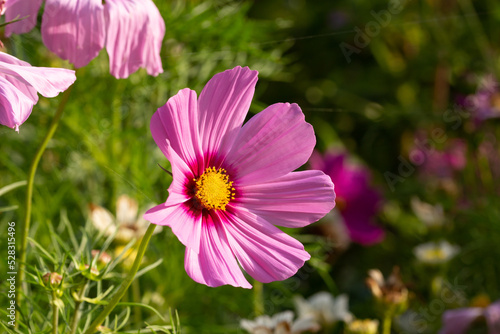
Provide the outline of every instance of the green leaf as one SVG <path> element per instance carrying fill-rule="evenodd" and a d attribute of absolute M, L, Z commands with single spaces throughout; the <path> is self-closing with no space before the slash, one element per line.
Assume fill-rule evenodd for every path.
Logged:
<path fill-rule="evenodd" d="M 135 277 L 136 279 L 147 272 L 155 268 L 160 265 L 163 261 L 163 259 L 160 259 L 158 260 L 150 265 L 149 265 L 145 267 L 139 271 L 137 273 Z"/>
<path fill-rule="evenodd" d="M 48 251 L 43 248 L 40 244 L 33 239 L 29 237 L 28 236 L 28 241 L 30 242 L 40 250 L 45 257 L 52 261 L 53 264 L 55 264 L 57 263 L 56 259 L 52 257 Z"/>
<path fill-rule="evenodd" d="M 166 322 L 166 319 L 154 308 L 148 305 L 142 303 L 128 302 L 121 302 L 116 305 L 125 306 L 131 306 L 142 307 L 147 309 L 151 311 L 157 315 L 161 320 Z"/>
<path fill-rule="evenodd" d="M 19 207 L 16 205 L 11 205 L 13 206 L 9 206 L 0 208 L 0 213 L 4 212 L 13 211 L 17 209 Z"/>
<path fill-rule="evenodd" d="M 19 181 L 14 183 L 13 183 L 9 185 L 5 186 L 1 188 L 0 189 L 0 196 L 1 196 L 10 191 L 19 187 L 24 186 L 27 184 L 27 181 Z"/>

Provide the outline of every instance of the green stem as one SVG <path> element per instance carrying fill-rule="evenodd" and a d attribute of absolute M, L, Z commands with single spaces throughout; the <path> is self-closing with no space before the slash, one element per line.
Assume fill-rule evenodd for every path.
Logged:
<path fill-rule="evenodd" d="M 253 289 L 254 290 L 253 303 L 255 316 L 259 316 L 264 314 L 264 306 L 263 287 L 263 283 L 256 280 L 254 280 Z"/>
<path fill-rule="evenodd" d="M 390 334 L 391 332 L 392 318 L 391 313 L 393 312 L 387 312 L 385 316 L 384 317 L 382 327 L 383 325 L 383 334 Z"/>
<path fill-rule="evenodd" d="M 132 284 L 132 301 L 135 303 L 140 303 L 140 289 L 139 280 L 134 280 Z M 134 323 L 138 325 L 141 323 L 142 317 L 141 309 L 137 307 L 135 312 L 133 313 L 134 315 Z"/>
<path fill-rule="evenodd" d="M 56 294 L 56 291 L 52 291 L 52 312 L 53 310 L 52 319 L 52 334 L 57 334 L 58 332 L 58 324 L 59 312 L 58 308 L 57 303 L 58 298 Z"/>
<path fill-rule="evenodd" d="M 136 257 L 132 266 L 129 272 L 125 278 L 122 282 L 118 290 L 111 300 L 95 320 L 91 324 L 84 334 L 92 334 L 96 332 L 97 327 L 103 323 L 106 318 L 112 311 L 116 306 L 120 300 L 124 295 L 134 279 L 135 275 L 139 268 L 143 257 L 152 235 L 156 226 L 155 224 L 150 224 L 144 236 L 141 241 Z"/>
<path fill-rule="evenodd" d="M 57 128 L 72 89 L 72 85 L 63 93 L 62 98 L 55 115 L 50 124 L 49 129 L 34 157 L 29 170 L 26 196 L 25 219 L 24 224 L 21 230 L 21 245 L 19 251 L 19 259 L 18 282 L 20 282 L 16 296 L 16 301 L 19 308 L 23 298 L 23 292 L 26 293 L 25 273 L 26 253 L 31 219 L 32 203 L 34 181 L 37 168 L 40 160 L 46 148 L 48 143 L 53 136 Z"/>
<path fill-rule="evenodd" d="M 75 334 L 77 329 L 81 314 L 81 306 L 83 302 L 83 300 L 82 300 L 85 295 L 88 284 L 88 281 L 86 281 L 83 286 L 79 292 L 77 296 L 78 298 L 75 302 L 75 311 L 71 324 L 71 330 L 70 334 Z"/>

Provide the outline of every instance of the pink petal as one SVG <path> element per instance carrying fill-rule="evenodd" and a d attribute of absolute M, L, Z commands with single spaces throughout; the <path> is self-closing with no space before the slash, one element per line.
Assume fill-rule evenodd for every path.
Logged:
<path fill-rule="evenodd" d="M 444 312 L 442 316 L 443 327 L 438 334 L 465 334 L 469 328 L 472 322 L 483 314 L 483 309 L 479 308 L 459 308 L 461 309 L 449 310 Z"/>
<path fill-rule="evenodd" d="M 211 287 L 215 287 L 228 284 L 236 287 L 251 288 L 251 286 L 245 278 L 231 250 L 228 245 L 228 241 L 222 228 L 218 217 L 209 215 L 204 218 L 202 225 L 201 240 L 200 250 L 198 254 L 190 248 L 186 248 L 185 261 L 185 269 L 189 276 L 198 283 L 205 284 Z"/>
<path fill-rule="evenodd" d="M 11 21 L 15 19 L 25 18 L 20 21 L 8 24 L 5 28 L 5 33 L 6 37 L 10 37 L 12 33 L 17 34 L 22 34 L 28 32 L 33 29 L 36 24 L 37 20 L 37 14 L 43 0 L 8 0 L 5 5 L 5 22 Z"/>
<path fill-rule="evenodd" d="M 203 151 L 213 155 L 217 151 L 218 156 L 223 158 L 229 150 L 242 124 L 249 109 L 254 92 L 257 79 L 258 71 L 251 71 L 248 67 L 242 68 L 238 66 L 231 70 L 227 70 L 214 76 L 206 85 L 201 92 L 198 103 L 199 107 L 200 131 L 200 135 Z"/>
<path fill-rule="evenodd" d="M 105 42 L 105 24 L 103 10 L 102 0 L 88 0 L 84 1 L 66 0 L 46 0 L 45 8 L 42 19 L 42 39 L 47 48 L 56 54 L 61 58 L 67 60 L 77 68 L 85 66 L 94 58 L 95 58 L 103 47 Z"/>
<path fill-rule="evenodd" d="M 165 31 L 165 24 L 155 4 L 150 0 L 106 0 L 104 7 L 106 20 L 107 32 L 106 48 L 109 55 L 110 67 L 111 74 L 117 78 L 126 78 L 141 67 L 145 67 L 148 74 L 155 76 L 163 72 L 160 52 Z"/>
<path fill-rule="evenodd" d="M 335 202 L 335 196 L 334 187 L 329 177 L 320 171 L 311 170 L 307 171 L 293 172 L 269 182 L 253 185 L 247 185 L 238 189 L 241 194 L 239 204 L 253 213 L 264 218 L 271 223 L 275 225 L 290 227 L 302 227 L 307 225 L 320 219 L 333 209 Z"/>
<path fill-rule="evenodd" d="M 18 131 L 21 124 L 24 123 L 31 113 L 32 109 L 34 103 L 24 94 L 3 77 L 0 75 L 0 124 L 10 127 Z"/>
<path fill-rule="evenodd" d="M 485 316 L 488 328 L 488 333 L 491 334 L 500 334 L 500 301 L 498 301 L 488 306 L 484 311 L 484 316 Z"/>
<path fill-rule="evenodd" d="M 47 97 L 54 97 L 59 93 L 67 89 L 76 79 L 74 71 L 65 69 L 37 67 L 33 67 L 29 64 L 7 54 L 0 52 L 0 77 L 2 85 L 1 90 L 0 123 L 7 126 L 17 129 L 28 117 L 31 113 L 32 107 L 38 100 L 37 90 L 41 94 Z"/>
<path fill-rule="evenodd" d="M 33 104 L 36 104 L 38 100 L 37 90 L 29 85 L 27 85 L 19 80 L 17 75 L 13 76 L 8 74 L 2 74 L 0 71 L 0 76 L 4 77 L 8 81 L 24 94 L 31 100 Z M 11 71 L 11 65 L 17 65 L 31 67 L 31 64 L 28 63 L 5 53 L 0 52 L 0 64 L 4 65 L 3 67 Z M 9 72 L 12 73 L 12 71 Z"/>
<path fill-rule="evenodd" d="M 286 279 L 294 275 L 310 256 L 304 249 L 303 245 L 298 241 L 291 237 L 260 217 L 243 209 L 237 208 L 234 214 L 222 211 L 221 215 L 226 222 L 224 226 L 227 232 L 227 237 L 231 248 L 244 270 L 257 280 L 266 283 L 273 281 Z"/>
<path fill-rule="evenodd" d="M 313 129 L 309 123 L 305 122 L 304 115 L 297 104 L 280 103 L 272 105 L 253 117 L 243 126 L 236 139 L 233 146 L 226 159 L 226 169 L 235 175 L 235 184 L 244 185 L 266 182 L 285 175 L 303 165 L 309 158 L 316 142 Z"/>
<path fill-rule="evenodd" d="M 30 86 L 32 87 L 42 95 L 46 97 L 55 97 L 61 92 L 67 89 L 76 79 L 75 72 L 72 70 L 58 68 L 54 68 L 26 66 L 15 65 L 2 63 L 2 58 L 0 58 L 0 73 L 5 77 L 10 77 L 18 80 L 20 84 L 18 87 L 24 85 L 24 91 L 28 96 L 28 92 L 32 92 Z"/>
<path fill-rule="evenodd" d="M 172 231 L 185 246 L 189 248 L 195 253 L 199 253 L 202 228 L 202 216 L 200 211 L 196 211 L 190 210 L 189 204 L 178 204 L 170 205 L 167 199 L 167 202 L 154 207 L 146 212 L 143 216 L 145 220 L 149 221 L 154 224 L 166 226 L 170 226 Z"/>
<path fill-rule="evenodd" d="M 155 142 L 167 158 L 172 163 L 173 158 L 168 148 L 170 146 L 173 151 L 178 155 L 181 160 L 194 169 L 195 174 L 203 172 L 203 157 L 198 130 L 198 120 L 197 116 L 198 110 L 196 92 L 186 88 L 180 91 L 175 95 L 169 99 L 165 105 L 157 110 L 152 117 L 150 124 L 150 128 Z"/>

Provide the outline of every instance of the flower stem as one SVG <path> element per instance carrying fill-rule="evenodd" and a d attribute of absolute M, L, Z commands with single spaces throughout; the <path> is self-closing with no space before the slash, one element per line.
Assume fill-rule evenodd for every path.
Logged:
<path fill-rule="evenodd" d="M 387 312 L 383 320 L 383 334 L 390 334 L 391 332 L 392 318 L 391 314 L 393 313 L 391 312 Z"/>
<path fill-rule="evenodd" d="M 57 302 L 58 298 L 56 294 L 56 291 L 52 291 L 52 312 L 53 310 L 52 319 L 52 334 L 57 334 L 58 332 L 58 324 L 59 312 Z"/>
<path fill-rule="evenodd" d="M 86 281 L 81 289 L 78 294 L 78 299 L 75 300 L 75 311 L 71 324 L 71 330 L 70 334 L 75 334 L 77 329 L 81 314 L 81 306 L 83 302 L 82 300 L 85 295 L 88 284 L 88 281 Z"/>
<path fill-rule="evenodd" d="M 254 280 L 253 289 L 254 290 L 253 303 L 255 316 L 260 316 L 264 314 L 264 304 L 263 287 L 263 283 L 256 280 Z"/>
<path fill-rule="evenodd" d="M 29 234 L 30 224 L 31 220 L 32 202 L 34 182 L 36 171 L 40 160 L 46 148 L 48 143 L 53 136 L 57 128 L 65 107 L 69 99 L 72 88 L 71 86 L 63 93 L 61 101 L 49 127 L 49 129 L 34 157 L 29 170 L 27 185 L 25 213 L 25 220 L 21 230 L 21 244 L 19 250 L 19 259 L 18 282 L 20 282 L 16 296 L 16 301 L 19 308 L 23 298 L 23 293 L 26 293 L 25 272 L 27 242 Z"/>
<path fill-rule="evenodd" d="M 110 301 L 99 315 L 91 324 L 84 334 L 93 334 L 98 326 L 102 324 L 106 318 L 112 311 L 116 306 L 120 300 L 124 295 L 134 279 L 135 275 L 139 268 L 146 249 L 156 226 L 155 224 L 150 224 L 144 236 L 141 241 L 136 257 L 132 266 L 129 272 L 125 278 L 122 282 L 118 290 Z"/>

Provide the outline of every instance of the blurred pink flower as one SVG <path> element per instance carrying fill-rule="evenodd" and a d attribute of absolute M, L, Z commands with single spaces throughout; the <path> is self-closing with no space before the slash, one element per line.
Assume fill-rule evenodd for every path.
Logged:
<path fill-rule="evenodd" d="M 467 145 L 463 139 L 450 139 L 446 144 L 445 148 L 440 150 L 433 147 L 429 148 L 422 145 L 418 145 L 410 152 L 410 159 L 412 163 L 420 166 L 421 173 L 425 176 L 431 176 L 441 178 L 452 178 L 455 171 L 459 171 L 464 169 L 467 162 L 467 158 L 466 154 L 467 150 Z"/>
<path fill-rule="evenodd" d="M 150 126 L 154 140 L 172 165 L 173 177 L 166 203 L 154 207 L 145 214 L 145 219 L 155 224 L 171 226 L 173 232 L 186 247 L 185 268 L 189 276 L 197 282 L 213 287 L 227 284 L 247 288 L 251 287 L 241 271 L 240 266 L 254 278 L 264 283 L 285 279 L 295 274 L 310 257 L 301 243 L 274 226 L 302 227 L 318 220 L 333 208 L 335 196 L 332 181 L 320 171 L 292 171 L 305 163 L 311 154 L 316 141 L 312 126 L 305 121 L 304 115 L 298 105 L 285 103 L 274 104 L 254 116 L 242 126 L 253 96 L 257 79 L 257 71 L 237 67 L 216 75 L 206 84 L 198 99 L 195 91 L 186 88 L 180 91 L 153 115 Z"/>
<path fill-rule="evenodd" d="M 464 99 L 460 99 L 459 103 L 471 111 L 475 124 L 478 125 L 488 119 L 500 117 L 500 95 L 499 84 L 493 75 L 489 74 L 481 78 L 478 87 L 478 89 L 475 94 L 469 95 Z"/>
<path fill-rule="evenodd" d="M 79 1 L 69 0 L 46 0 L 42 21 L 41 31 L 43 41 L 47 48 L 63 59 L 67 60 L 77 68 L 85 66 L 98 55 L 101 50 L 105 45 L 109 56 L 110 73 L 117 78 L 126 78 L 141 67 L 145 67 L 148 74 L 155 76 L 163 72 L 160 56 L 160 51 L 165 31 L 165 23 L 152 0 L 86 0 Z M 20 21 L 6 26 L 6 37 L 14 33 L 20 34 L 28 32 L 35 26 L 38 11 L 43 0 L 7 0 L 5 14 L 7 22 L 16 18 L 25 18 Z"/>
<path fill-rule="evenodd" d="M 383 240 L 385 234 L 383 229 L 375 223 L 374 218 L 379 210 L 382 198 L 379 192 L 374 189 L 370 184 L 370 175 L 368 170 L 360 166 L 355 166 L 346 162 L 347 153 L 327 153 L 322 157 L 319 152 L 314 152 L 310 161 L 311 168 L 321 170 L 327 174 L 335 185 L 336 201 L 336 210 L 339 211 L 344 223 L 348 230 L 351 240 L 360 244 L 369 245 L 377 243 Z"/>
<path fill-rule="evenodd" d="M 438 334 L 465 334 L 471 326 L 474 321 L 482 317 L 486 320 L 488 330 L 488 334 L 500 334 L 500 301 L 498 301 L 485 308 L 478 307 L 462 308 L 446 311 L 443 313 L 442 320 L 443 326 Z"/>
<path fill-rule="evenodd" d="M 31 113 L 34 104 L 38 103 L 38 97 L 37 92 L 46 97 L 55 97 L 61 92 L 67 89 L 76 79 L 74 71 L 66 69 L 39 67 L 34 67 L 27 63 L 7 54 L 0 52 L 0 124 L 13 128 L 19 132 L 19 126 L 24 123 Z"/>

